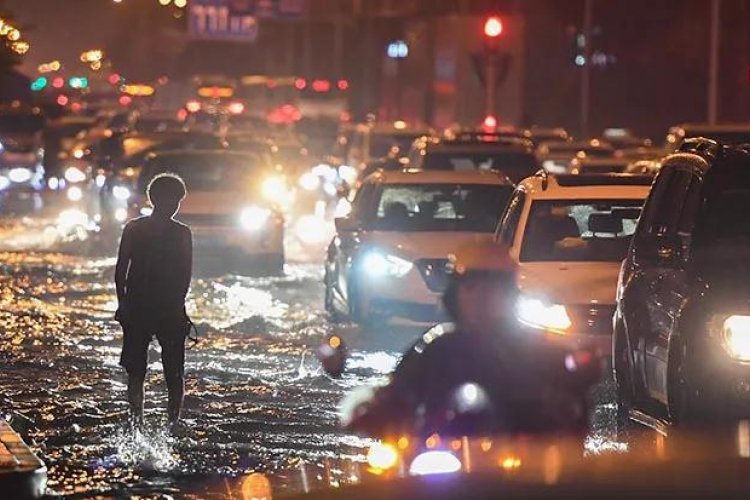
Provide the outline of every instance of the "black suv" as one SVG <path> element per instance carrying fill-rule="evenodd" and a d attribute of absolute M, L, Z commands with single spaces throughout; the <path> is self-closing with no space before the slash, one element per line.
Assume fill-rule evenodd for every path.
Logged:
<path fill-rule="evenodd" d="M 645 206 L 620 275 L 614 321 L 613 360 L 618 402 L 618 423 L 623 424 L 636 415 L 677 422 L 750 417 L 750 146 L 723 146 L 711 140 L 699 138 L 686 140 L 678 151 L 665 159 Z"/>

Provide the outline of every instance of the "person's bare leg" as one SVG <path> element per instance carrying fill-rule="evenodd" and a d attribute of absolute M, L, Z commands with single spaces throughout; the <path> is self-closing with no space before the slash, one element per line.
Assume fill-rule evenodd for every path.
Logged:
<path fill-rule="evenodd" d="M 131 417 L 136 426 L 142 427 L 144 423 L 144 401 L 145 397 L 144 392 L 145 377 L 137 375 L 128 375 L 128 399 L 130 407 Z"/>
<path fill-rule="evenodd" d="M 180 420 L 184 397 L 184 364 L 185 358 L 184 347 L 184 343 L 179 341 L 172 341 L 162 345 L 162 361 L 168 393 L 168 400 L 167 415 L 170 426 L 174 426 Z"/>

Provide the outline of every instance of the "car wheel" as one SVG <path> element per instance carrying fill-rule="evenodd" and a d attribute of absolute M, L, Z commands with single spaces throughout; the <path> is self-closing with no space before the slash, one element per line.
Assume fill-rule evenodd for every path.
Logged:
<path fill-rule="evenodd" d="M 616 427 L 618 439 L 622 441 L 627 440 L 630 427 L 630 421 L 629 414 L 632 407 L 634 398 L 633 389 L 632 368 L 626 340 L 622 325 L 617 325 L 618 332 L 615 335 L 615 341 L 613 357 L 616 399 Z"/>
<path fill-rule="evenodd" d="M 334 305 L 334 300 L 332 287 L 331 280 L 328 269 L 326 268 L 324 280 L 324 306 L 325 310 L 328 314 L 330 319 L 333 323 L 340 323 L 342 320 L 341 315 Z"/>

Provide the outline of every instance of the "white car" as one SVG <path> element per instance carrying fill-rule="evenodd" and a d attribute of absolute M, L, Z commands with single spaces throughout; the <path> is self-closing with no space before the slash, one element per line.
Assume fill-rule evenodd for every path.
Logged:
<path fill-rule="evenodd" d="M 188 193 L 176 217 L 190 227 L 193 233 L 194 255 L 201 260 L 216 260 L 237 270 L 241 274 L 282 273 L 284 264 L 284 218 L 278 201 L 286 196 L 285 180 L 259 157 L 250 153 L 238 153 L 221 150 L 190 150 L 163 152 L 151 155 L 146 162 L 140 175 L 137 195 L 131 199 L 132 209 L 144 214 L 151 213 L 144 196 L 147 184 L 155 175 L 165 172 L 176 173 L 185 180 Z"/>
<path fill-rule="evenodd" d="M 611 353 L 612 324 L 618 275 L 652 181 L 651 177 L 627 175 L 568 175 L 556 176 L 540 174 L 519 184 L 502 218 L 496 238 L 499 242 L 509 246 L 511 255 L 519 264 L 518 286 L 520 290 L 517 317 L 524 330 L 548 336 L 551 340 L 565 343 L 572 347 L 592 347 L 606 354 Z"/>
<path fill-rule="evenodd" d="M 491 239 L 500 216 L 513 190 L 513 184 L 505 177 L 494 171 L 380 171 L 366 178 L 353 203 L 350 217 L 336 219 L 337 233 L 330 245 L 325 267 L 326 309 L 334 316 L 347 316 L 360 323 L 399 318 L 421 323 L 442 319 L 441 298 L 447 284 L 448 272 L 448 255 L 464 245 Z"/>

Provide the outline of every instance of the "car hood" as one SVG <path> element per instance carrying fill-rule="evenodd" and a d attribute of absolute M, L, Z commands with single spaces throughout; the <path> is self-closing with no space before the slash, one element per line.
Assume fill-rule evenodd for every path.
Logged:
<path fill-rule="evenodd" d="M 583 263 L 543 262 L 534 263 L 521 263 L 519 270 L 519 287 L 522 293 L 541 296 L 554 303 L 563 304 L 587 304 L 596 303 L 606 305 L 614 305 L 620 264 L 619 262 L 587 262 Z"/>
<path fill-rule="evenodd" d="M 473 243 L 487 242 L 492 240 L 493 235 L 489 233 L 457 232 L 407 232 L 385 231 L 371 231 L 362 235 L 362 242 L 365 246 L 379 248 L 402 258 L 413 261 L 422 258 L 446 258 L 452 253 L 463 246 Z"/>

